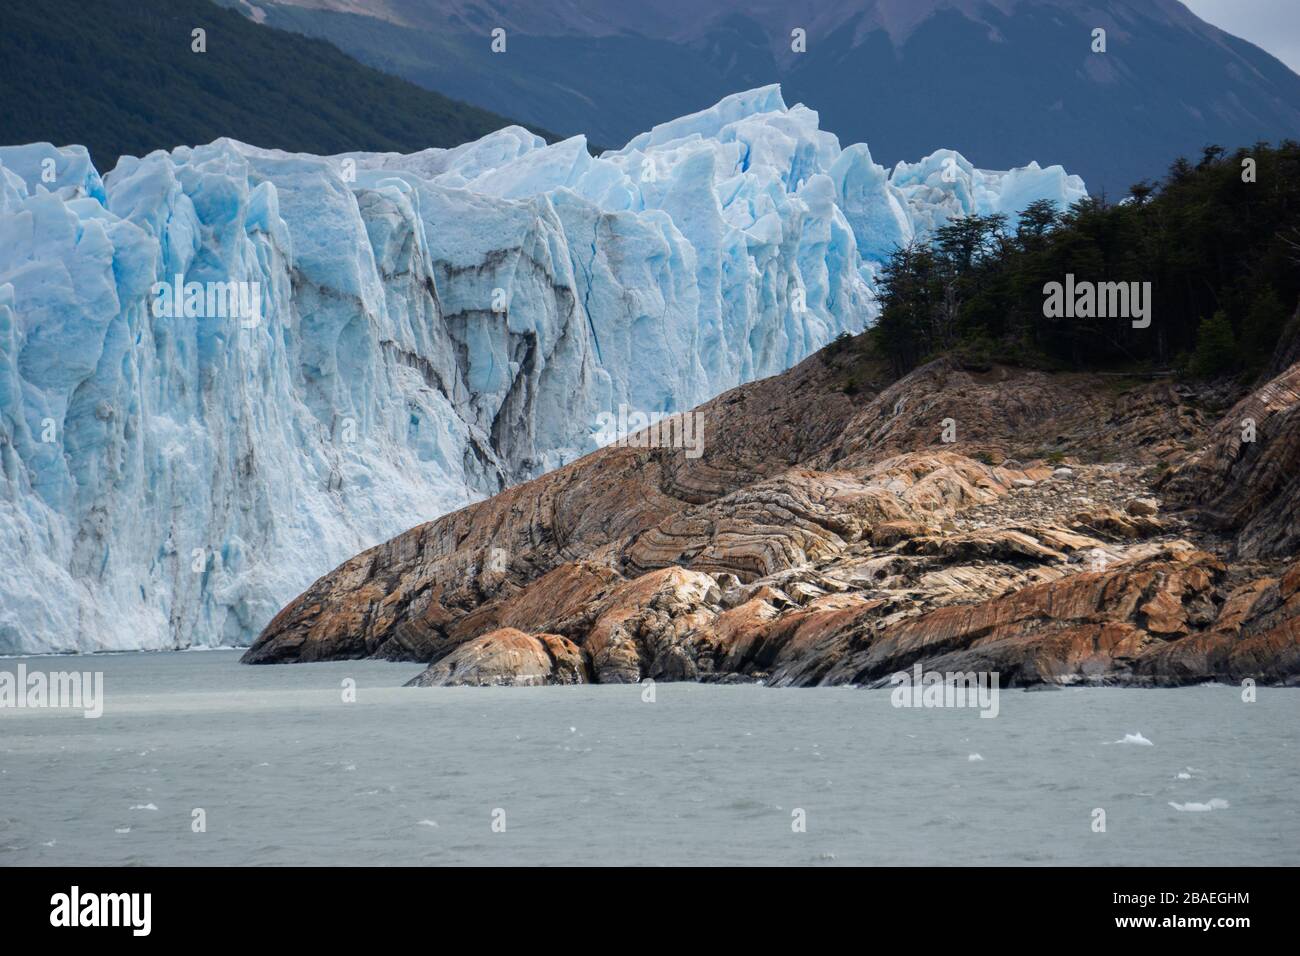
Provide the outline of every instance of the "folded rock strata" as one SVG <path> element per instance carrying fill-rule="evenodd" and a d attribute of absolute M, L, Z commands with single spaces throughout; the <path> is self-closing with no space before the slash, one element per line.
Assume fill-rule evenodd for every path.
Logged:
<path fill-rule="evenodd" d="M 548 684 L 587 683 L 587 669 L 582 651 L 570 641 L 556 634 L 529 635 L 513 628 L 503 628 L 488 633 L 464 644 L 409 682 L 407 686 L 536 686 Z"/>
<path fill-rule="evenodd" d="M 1000 367 L 974 371 L 941 359 L 896 382 L 850 347 L 834 346 L 782 375 L 735 389 L 698 408 L 707 435 L 703 456 L 689 459 L 680 449 L 613 447 L 393 539 L 344 563 L 279 613 L 244 657 L 249 663 L 374 657 L 429 662 L 418 684 L 762 680 L 775 685 L 876 684 L 916 664 L 939 671 L 997 671 L 1004 684 L 1067 683 L 1181 684 L 1216 679 L 1300 683 L 1300 570 L 1293 536 L 1298 366 L 1252 395 L 1215 424 L 1191 389 L 1165 381 L 1116 382 L 1103 376 L 1057 375 Z M 1258 448 L 1233 450 L 1227 433 L 1246 408 L 1260 421 Z"/>
<path fill-rule="evenodd" d="M 1166 492 L 1173 498 L 1198 509 L 1212 525 L 1235 535 L 1238 552 L 1247 557 L 1285 556 L 1300 551 L 1300 363 L 1295 364 L 1238 402 L 1210 432 L 1207 443 L 1166 481 Z"/>

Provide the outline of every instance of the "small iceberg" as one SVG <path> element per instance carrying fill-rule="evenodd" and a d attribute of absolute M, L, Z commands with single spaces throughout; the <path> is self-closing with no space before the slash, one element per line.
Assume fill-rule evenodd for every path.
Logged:
<path fill-rule="evenodd" d="M 978 753 L 973 753 L 968 756 L 968 762 L 981 762 L 985 759 Z"/>
<path fill-rule="evenodd" d="M 1139 732 L 1138 733 L 1126 734 L 1122 739 L 1112 742 L 1118 744 L 1127 744 L 1147 746 L 1153 746 L 1153 742 L 1145 737 Z"/>
<path fill-rule="evenodd" d="M 1214 798 L 1206 803 L 1194 802 L 1189 802 L 1181 804 L 1171 801 L 1170 800 L 1169 805 L 1180 812 L 1206 812 L 1214 810 L 1229 808 L 1230 805 L 1228 801 L 1218 798 Z"/>

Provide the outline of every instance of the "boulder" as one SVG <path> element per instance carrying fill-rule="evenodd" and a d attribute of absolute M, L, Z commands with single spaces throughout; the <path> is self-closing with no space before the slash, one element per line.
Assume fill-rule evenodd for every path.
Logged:
<path fill-rule="evenodd" d="M 513 628 L 501 628 L 466 642 L 406 684 L 412 687 L 452 686 L 538 686 L 552 684 L 578 684 L 587 682 L 587 669 L 583 653 L 574 643 L 559 635 L 546 633 L 530 635 Z"/>
<path fill-rule="evenodd" d="M 1155 516 L 1159 510 L 1159 504 L 1157 500 L 1153 498 L 1134 498 L 1125 503 L 1125 510 L 1129 515 L 1143 517 Z"/>

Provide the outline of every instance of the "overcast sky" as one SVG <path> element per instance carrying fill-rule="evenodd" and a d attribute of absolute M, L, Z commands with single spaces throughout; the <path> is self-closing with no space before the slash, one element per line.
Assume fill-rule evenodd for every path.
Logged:
<path fill-rule="evenodd" d="M 1300 73 L 1300 0 L 1182 0 L 1194 13 L 1205 20 L 1268 51 L 1296 71 Z"/>

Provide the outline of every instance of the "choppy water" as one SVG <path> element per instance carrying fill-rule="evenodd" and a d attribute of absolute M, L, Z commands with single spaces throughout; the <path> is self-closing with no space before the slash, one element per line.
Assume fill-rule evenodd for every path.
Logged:
<path fill-rule="evenodd" d="M 910 710 L 891 707 L 889 691 L 658 685 L 653 703 L 643 702 L 641 687 L 502 689 L 403 689 L 420 666 L 362 662 L 264 667 L 241 667 L 234 652 L 25 659 L 29 670 L 103 670 L 105 715 L 96 721 L 66 710 L 0 710 L 0 864 L 982 864 L 1300 864 L 1300 691 L 1264 688 L 1250 705 L 1233 686 L 1158 690 L 1102 689 L 1002 693 L 998 718 L 982 719 L 975 710 Z M 206 833 L 191 832 L 194 807 L 206 811 Z M 1106 811 L 1106 833 L 1092 832 L 1093 808 Z M 344 678 L 357 681 L 357 701 L 343 702 Z M 796 808 L 806 813 L 806 833 L 791 830 Z M 1153 745 L 1112 743 L 1139 732 Z M 505 832 L 492 830 L 495 810 L 504 810 Z M 1213 811 L 1174 809 L 1215 802 Z"/>

